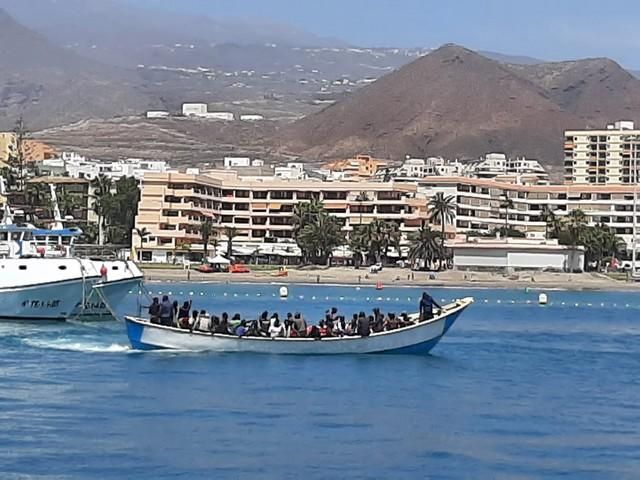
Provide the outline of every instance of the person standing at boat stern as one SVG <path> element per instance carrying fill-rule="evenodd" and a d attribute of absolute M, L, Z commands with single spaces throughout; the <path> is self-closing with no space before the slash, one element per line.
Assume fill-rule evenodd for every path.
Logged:
<path fill-rule="evenodd" d="M 420 321 L 423 321 L 431 319 L 434 317 L 433 308 L 434 306 L 439 309 L 443 308 L 426 292 L 423 292 L 420 302 L 419 308 L 420 314 Z"/>

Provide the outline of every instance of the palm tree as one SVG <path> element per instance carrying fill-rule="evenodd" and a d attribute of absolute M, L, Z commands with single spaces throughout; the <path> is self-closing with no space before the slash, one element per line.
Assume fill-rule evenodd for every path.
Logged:
<path fill-rule="evenodd" d="M 368 202 L 371 200 L 370 199 L 367 192 L 363 191 L 361 191 L 357 196 L 355 200 L 359 205 L 359 225 L 362 225 L 362 216 L 363 212 L 362 209 L 362 205 L 364 202 Z"/>
<path fill-rule="evenodd" d="M 64 188 L 58 196 L 58 202 L 61 213 L 63 217 L 70 215 L 73 216 L 74 212 L 81 206 L 78 196 L 70 192 Z"/>
<path fill-rule="evenodd" d="M 146 227 L 142 227 L 142 228 L 137 227 L 136 226 L 135 231 L 137 235 L 140 240 L 139 248 L 142 248 L 144 242 L 151 234 L 150 230 L 149 232 Z"/>
<path fill-rule="evenodd" d="M 556 215 L 555 214 L 548 205 L 545 205 L 540 215 L 541 220 L 545 222 L 545 239 L 549 239 L 549 230 L 555 228 Z M 556 233 L 557 236 L 557 230 Z"/>
<path fill-rule="evenodd" d="M 233 239 L 238 236 L 238 232 L 237 228 L 233 227 L 225 227 L 224 232 L 225 237 L 226 235 L 227 241 L 227 258 L 231 258 L 232 257 L 233 247 Z"/>
<path fill-rule="evenodd" d="M 509 197 L 506 192 L 503 192 L 503 197 L 499 207 L 505 209 L 505 230 L 504 234 L 505 240 L 508 236 L 509 226 L 508 227 L 509 221 L 509 209 L 514 209 L 514 204 L 513 200 Z"/>
<path fill-rule="evenodd" d="M 320 200 L 314 197 L 310 201 L 299 203 L 295 206 L 292 219 L 292 223 L 294 227 L 294 236 L 297 236 L 300 231 L 307 225 L 314 222 L 319 214 L 324 211 L 324 205 Z"/>
<path fill-rule="evenodd" d="M 204 259 L 206 260 L 208 253 L 208 249 L 210 238 L 213 232 L 213 224 L 210 218 L 206 218 L 202 223 L 200 227 L 200 234 L 203 242 L 204 248 Z"/>
<path fill-rule="evenodd" d="M 113 206 L 111 196 L 112 182 L 110 178 L 101 174 L 90 183 L 94 190 L 93 198 L 94 198 L 93 208 L 98 217 L 98 239 L 99 245 L 104 245 L 104 239 L 105 219 L 110 210 Z"/>
<path fill-rule="evenodd" d="M 452 223 L 455 216 L 455 197 L 450 195 L 446 197 L 442 192 L 438 192 L 429 202 L 428 206 L 430 213 L 429 220 L 434 223 L 437 222 L 441 224 L 441 238 L 445 240 L 445 227 L 447 223 Z"/>
<path fill-rule="evenodd" d="M 331 256 L 334 249 L 344 244 L 344 236 L 341 223 L 336 217 L 332 216 L 325 212 L 321 212 L 318 216 L 315 222 L 306 225 L 299 235 L 298 241 L 300 245 L 304 246 L 304 249 L 311 254 L 315 262 L 321 263 L 329 265 Z"/>
<path fill-rule="evenodd" d="M 416 262 L 422 262 L 425 268 L 432 265 L 435 260 L 441 256 L 441 252 L 442 240 L 438 232 L 433 231 L 429 226 L 423 224 L 419 231 L 412 234 L 410 237 L 411 244 L 409 252 L 409 259 L 415 267 Z"/>

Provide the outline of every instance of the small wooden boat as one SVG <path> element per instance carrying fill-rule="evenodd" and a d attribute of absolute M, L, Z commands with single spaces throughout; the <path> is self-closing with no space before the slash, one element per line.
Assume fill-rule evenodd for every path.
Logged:
<path fill-rule="evenodd" d="M 427 321 L 419 322 L 419 314 L 414 314 L 409 317 L 417 323 L 399 329 L 377 333 L 364 337 L 359 336 L 325 337 L 321 339 L 305 338 L 275 338 L 247 336 L 243 337 L 188 330 L 154 324 L 145 319 L 125 317 L 128 337 L 134 349 L 143 350 L 171 349 L 192 351 L 243 352 L 278 354 L 307 354 L 311 355 L 328 354 L 399 353 L 425 354 L 429 352 L 447 332 L 461 313 L 473 303 L 473 298 L 468 297 L 444 306 L 437 316 Z"/>

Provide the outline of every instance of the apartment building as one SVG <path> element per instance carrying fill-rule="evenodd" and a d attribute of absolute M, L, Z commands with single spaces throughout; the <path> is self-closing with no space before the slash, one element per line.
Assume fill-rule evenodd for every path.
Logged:
<path fill-rule="evenodd" d="M 90 159 L 72 152 L 63 152 L 59 157 L 55 158 L 42 160 L 39 164 L 39 168 L 42 173 L 46 175 L 63 175 L 71 177 L 92 180 L 102 175 L 116 181 L 124 177 L 133 177 L 140 181 L 145 173 L 154 172 L 162 173 L 170 170 L 170 166 L 164 161 L 136 159 L 128 159 L 111 162 L 105 162 L 98 160 Z"/>
<path fill-rule="evenodd" d="M 494 229 L 504 226 L 507 213 L 509 226 L 523 232 L 529 239 L 545 239 L 546 223 L 542 217 L 546 205 L 559 217 L 564 217 L 574 210 L 583 210 L 590 225 L 604 224 L 612 228 L 627 244 L 628 248 L 632 250 L 633 224 L 634 185 L 530 185 L 461 177 L 429 177 L 419 182 L 417 192 L 428 199 L 438 192 L 455 197 L 456 211 L 456 233 L 460 236 L 470 231 L 488 232 Z M 505 195 L 512 200 L 514 206 L 506 211 L 502 206 Z"/>
<path fill-rule="evenodd" d="M 564 165 L 565 171 L 564 178 L 566 184 L 630 184 L 637 183 L 640 178 L 638 174 L 638 160 L 640 156 L 640 132 L 631 121 L 619 121 L 612 124 L 607 125 L 606 129 L 594 130 L 573 130 L 565 131 L 564 153 L 565 157 Z"/>
<path fill-rule="evenodd" d="M 212 220 L 219 240 L 226 241 L 224 231 L 226 227 L 236 227 L 238 234 L 233 244 L 253 249 L 265 244 L 294 244 L 292 220 L 294 208 L 298 203 L 318 199 L 322 201 L 326 210 L 340 219 L 347 236 L 356 226 L 367 224 L 377 219 L 397 222 L 405 241 L 409 233 L 416 231 L 428 217 L 426 197 L 420 195 L 416 185 L 391 182 L 326 182 L 310 180 L 290 180 L 272 177 L 241 177 L 234 171 L 219 170 L 200 175 L 190 175 L 182 173 L 152 173 L 144 176 L 136 224 L 136 228 L 145 228 L 151 233 L 142 243 L 139 255 L 143 261 L 166 261 L 175 256 L 177 251 L 202 251 L 203 247 L 199 230 L 201 223 L 208 218 Z M 134 238 L 134 244 L 139 245 L 140 239 Z M 366 201 L 359 195 L 366 192 Z"/>

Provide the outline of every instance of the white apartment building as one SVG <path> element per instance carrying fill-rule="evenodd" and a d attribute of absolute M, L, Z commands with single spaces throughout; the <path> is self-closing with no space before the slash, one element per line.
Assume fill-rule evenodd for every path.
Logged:
<path fill-rule="evenodd" d="M 223 164 L 225 169 L 238 168 L 245 168 L 251 166 L 251 159 L 248 157 L 224 157 Z"/>
<path fill-rule="evenodd" d="M 504 153 L 490 153 L 477 161 L 471 162 L 465 165 L 464 171 L 464 175 L 473 177 L 490 179 L 505 175 L 534 175 L 544 182 L 548 181 L 548 174 L 538 161 L 524 157 L 509 158 Z"/>
<path fill-rule="evenodd" d="M 146 114 L 146 118 L 149 119 L 155 119 L 168 118 L 171 114 L 167 111 L 147 111 Z"/>
<path fill-rule="evenodd" d="M 464 163 L 457 160 L 450 160 L 439 157 L 431 157 L 424 159 L 407 157 L 403 164 L 392 172 L 394 176 L 404 178 L 422 178 L 434 176 L 444 176 L 448 177 L 461 176 L 476 178 L 496 179 L 500 177 L 507 177 L 516 183 L 548 183 L 548 174 L 538 161 L 523 157 L 509 158 L 503 153 L 489 153 L 485 157 L 475 161 Z"/>
<path fill-rule="evenodd" d="M 182 114 L 187 117 L 192 116 L 205 116 L 208 112 L 208 105 L 205 103 L 182 103 Z"/>
<path fill-rule="evenodd" d="M 565 131 L 564 153 L 565 157 L 564 165 L 565 171 L 564 178 L 566 184 L 630 184 L 637 183 L 640 178 L 638 174 L 638 161 L 640 157 L 640 129 L 636 129 L 634 123 L 630 121 L 619 121 L 612 124 L 607 125 L 606 129 L 594 130 L 571 130 Z"/>
<path fill-rule="evenodd" d="M 393 172 L 397 177 L 422 178 L 429 176 L 453 176 L 462 175 L 464 170 L 464 165 L 460 162 L 456 160 L 448 160 L 441 157 L 429 157 L 426 159 L 407 157 L 403 164 Z"/>
<path fill-rule="evenodd" d="M 260 121 L 264 119 L 264 115 L 254 114 L 243 114 L 238 117 L 242 121 L 250 122 L 255 121 Z"/>
<path fill-rule="evenodd" d="M 274 170 L 274 177 L 279 178 L 291 180 L 302 180 L 307 178 L 304 168 L 304 164 L 300 163 L 288 163 L 287 166 L 276 166 Z"/>
<path fill-rule="evenodd" d="M 161 161 L 137 159 L 127 159 L 114 162 L 104 162 L 87 158 L 72 152 L 64 152 L 59 158 L 47 159 L 39 163 L 40 170 L 43 174 L 52 175 L 65 175 L 72 178 L 78 178 L 92 180 L 103 174 L 114 181 L 116 181 L 123 177 L 133 177 L 140 181 L 146 173 L 161 173 L 171 171 L 170 167 L 165 161 Z"/>
<path fill-rule="evenodd" d="M 627 243 L 627 248 L 631 251 L 633 244 L 633 209 L 634 185 L 527 185 L 464 177 L 427 177 L 418 183 L 418 193 L 422 196 L 429 198 L 440 192 L 447 196 L 453 196 L 456 207 L 455 225 L 458 236 L 473 231 L 486 233 L 504 226 L 507 212 L 509 227 L 522 231 L 530 239 L 544 240 L 546 232 L 546 223 L 543 219 L 543 211 L 547 205 L 557 217 L 564 217 L 574 210 L 578 209 L 584 212 L 590 225 L 604 224 L 608 226 Z M 501 206 L 505 193 L 512 201 L 514 206 L 506 211 Z"/>

